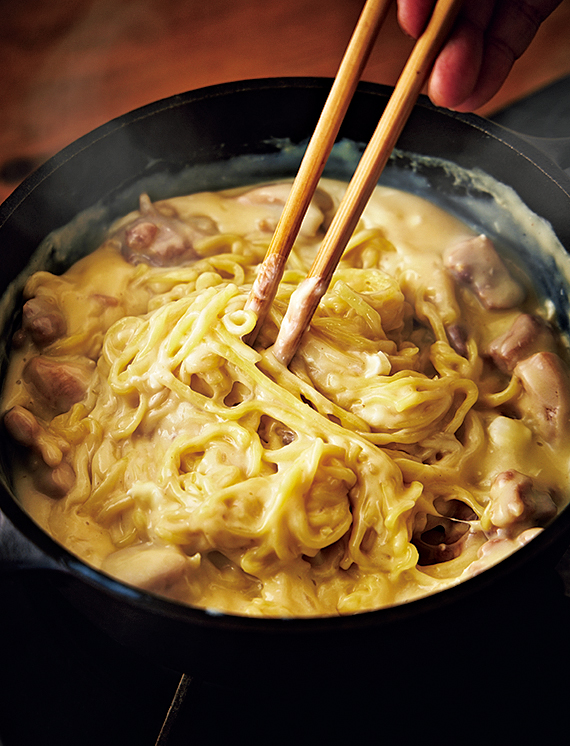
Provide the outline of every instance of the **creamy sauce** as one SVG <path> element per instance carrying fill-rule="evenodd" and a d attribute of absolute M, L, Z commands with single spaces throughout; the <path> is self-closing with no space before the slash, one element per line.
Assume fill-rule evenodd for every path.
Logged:
<path fill-rule="evenodd" d="M 40 270 L 26 282 L 25 297 L 32 300 L 13 351 L 1 401 L 6 424 L 21 449 L 16 482 L 21 503 L 48 533 L 90 564 L 130 584 L 194 605 L 240 614 L 286 616 L 349 614 L 408 601 L 468 579 L 534 537 L 568 502 L 570 451 L 566 349 L 558 332 L 550 326 L 549 304 L 540 300 L 518 268 L 500 263 L 520 290 L 521 303 L 489 308 L 473 288 L 485 287 L 489 266 L 470 262 L 478 234 L 451 215 L 420 198 L 389 187 L 377 188 L 288 370 L 274 357 L 277 332 L 314 293 L 304 279 L 346 185 L 325 178 L 291 255 L 274 302 L 253 349 L 243 342 L 255 325 L 255 314 L 245 306 L 287 194 L 283 184 L 171 198 L 118 221 L 103 245 L 59 277 Z M 529 344 L 524 360 L 539 361 L 505 370 L 491 354 L 494 341 L 508 333 L 522 313 L 548 326 L 547 343 Z M 538 363 L 553 376 L 559 395 L 553 402 L 536 384 Z M 545 437 L 545 411 L 554 412 L 554 439 Z M 467 242 L 466 260 L 446 259 Z"/>
<path fill-rule="evenodd" d="M 282 321 L 273 349 L 273 353 L 279 362 L 288 365 L 307 326 L 307 321 L 313 313 L 326 289 L 321 279 L 317 277 L 308 277 L 301 281 L 291 296 L 286 313 Z"/>

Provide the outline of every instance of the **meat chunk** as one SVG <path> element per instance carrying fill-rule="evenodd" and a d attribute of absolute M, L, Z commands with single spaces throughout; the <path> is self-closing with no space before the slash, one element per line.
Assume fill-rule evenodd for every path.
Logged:
<path fill-rule="evenodd" d="M 4 424 L 10 435 L 16 442 L 25 447 L 31 448 L 37 445 L 41 432 L 41 427 L 35 416 L 28 409 L 18 405 L 8 411 L 4 416 Z"/>
<path fill-rule="evenodd" d="M 61 463 L 63 456 L 63 451 L 67 449 L 67 443 L 59 439 L 49 432 L 38 420 L 32 412 L 20 405 L 16 405 L 4 414 L 4 424 L 8 432 L 15 442 L 40 455 L 43 461 L 51 467 L 56 467 Z"/>
<path fill-rule="evenodd" d="M 248 191 L 240 195 L 236 200 L 242 204 L 248 204 L 267 205 L 269 209 L 266 218 L 258 224 L 260 230 L 271 232 L 275 230 L 291 189 L 291 183 L 278 183 L 265 185 Z M 332 209 L 333 203 L 329 195 L 321 190 L 317 189 L 301 224 L 300 234 L 310 237 L 314 237 L 325 221 L 326 213 Z"/>
<path fill-rule="evenodd" d="M 179 219 L 176 214 L 164 215 L 152 203 L 148 195 L 144 194 L 140 198 L 140 216 L 112 237 L 120 241 L 122 254 L 131 264 L 147 263 L 156 266 L 178 266 L 199 258 L 194 247 L 196 241 L 218 232 L 217 226 L 211 218 L 199 215 L 189 218 L 188 222 Z"/>
<path fill-rule="evenodd" d="M 459 324 L 452 324 L 446 328 L 447 337 L 450 345 L 458 355 L 467 358 L 468 354 L 467 338 L 467 333 L 464 327 Z"/>
<path fill-rule="evenodd" d="M 17 346 L 21 345 L 27 336 L 39 347 L 45 347 L 66 334 L 66 322 L 54 299 L 48 296 L 38 296 L 28 300 L 24 305 L 22 313 L 22 327 L 14 336 L 14 344 Z"/>
<path fill-rule="evenodd" d="M 53 499 L 59 499 L 65 496 L 71 489 L 74 486 L 76 477 L 72 467 L 64 461 L 55 467 L 50 467 L 39 459 L 30 459 L 30 472 L 35 488 L 47 496 Z"/>
<path fill-rule="evenodd" d="M 165 591 L 179 579 L 188 565 L 188 558 L 177 549 L 169 547 L 138 547 L 134 546 L 119 550 L 109 555 L 102 564 L 102 569 L 122 581 L 143 589 L 156 592 Z"/>
<path fill-rule="evenodd" d="M 79 361 L 65 361 L 45 356 L 38 356 L 31 359 L 25 367 L 23 376 L 26 383 L 30 384 L 41 398 L 43 403 L 55 414 L 60 414 L 69 410 L 71 406 L 81 400 L 85 394 L 89 380 L 96 364 L 87 359 Z"/>
<path fill-rule="evenodd" d="M 567 432 L 570 425 L 570 384 L 568 375 L 560 358 L 553 352 L 539 352 L 519 362 L 514 368 L 513 375 L 520 380 L 523 390 L 517 402 L 517 407 L 521 415 L 530 419 L 541 436 L 548 442 L 556 442 Z"/>
<path fill-rule="evenodd" d="M 553 351 L 555 346 L 554 335 L 549 325 L 543 320 L 538 317 L 527 314 L 520 314 L 507 332 L 491 342 L 488 349 L 488 353 L 499 369 L 506 373 L 511 373 L 519 362 L 540 351 Z"/>
<path fill-rule="evenodd" d="M 518 305 L 524 300 L 525 294 L 523 287 L 512 277 L 490 239 L 484 234 L 457 244 L 447 251 L 444 257 L 444 265 L 456 281 L 471 288 L 486 309 L 505 309 L 512 308 Z"/>
<path fill-rule="evenodd" d="M 495 536 L 484 543 L 480 548 L 477 555 L 478 559 L 470 565 L 469 574 L 473 576 L 487 569 L 490 565 L 498 563 L 528 543 L 539 534 L 544 529 L 538 527 L 527 529 L 514 536 L 509 536 L 502 534 Z"/>
<path fill-rule="evenodd" d="M 557 514 L 557 507 L 550 492 L 536 487 L 531 478 L 515 470 L 509 470 L 499 474 L 494 480 L 489 491 L 490 505 L 488 513 L 493 525 L 501 529 L 507 529 L 516 524 L 516 534 L 520 529 L 546 525 Z"/>
<path fill-rule="evenodd" d="M 64 461 L 61 447 L 39 422 L 33 413 L 19 405 L 17 405 L 4 414 L 4 424 L 8 432 L 15 441 L 29 451 L 26 461 L 34 485 L 37 490 L 52 498 L 60 498 L 67 494 L 75 482 L 75 474 L 71 466 Z"/>

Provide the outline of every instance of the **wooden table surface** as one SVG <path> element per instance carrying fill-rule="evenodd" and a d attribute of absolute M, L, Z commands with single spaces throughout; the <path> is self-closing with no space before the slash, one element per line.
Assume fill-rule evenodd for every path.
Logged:
<path fill-rule="evenodd" d="M 117 116 L 152 101 L 202 86 L 246 78 L 298 75 L 334 76 L 363 4 L 361 0 L 18 0 L 0 0 L 2 22 L 0 28 L 0 201 L 6 197 L 24 175 L 28 163 L 40 162 L 87 132 Z M 570 74 L 570 0 L 565 0 L 543 25 L 530 49 L 518 62 L 500 93 L 478 113 L 485 115 L 561 77 Z M 390 12 L 363 78 L 374 82 L 394 84 L 413 44 L 398 29 L 394 12 Z"/>

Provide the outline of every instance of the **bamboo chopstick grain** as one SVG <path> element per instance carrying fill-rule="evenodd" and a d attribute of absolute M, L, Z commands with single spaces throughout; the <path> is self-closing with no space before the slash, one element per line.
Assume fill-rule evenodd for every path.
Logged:
<path fill-rule="evenodd" d="M 369 199 L 426 81 L 438 53 L 450 32 L 463 0 L 438 0 L 428 26 L 415 44 L 379 122 L 350 182 L 306 279 L 301 284 L 292 297 L 273 349 L 273 354 L 284 366 L 289 364 L 314 313 L 331 280 L 333 273 Z"/>
<path fill-rule="evenodd" d="M 288 257 L 318 183 L 320 177 L 337 135 L 380 28 L 384 21 L 392 0 L 367 0 L 349 43 L 319 119 L 306 151 L 264 260 L 246 303 L 246 309 L 254 311 L 257 317 L 256 326 L 244 340 L 249 344 L 253 344 L 275 296 Z"/>

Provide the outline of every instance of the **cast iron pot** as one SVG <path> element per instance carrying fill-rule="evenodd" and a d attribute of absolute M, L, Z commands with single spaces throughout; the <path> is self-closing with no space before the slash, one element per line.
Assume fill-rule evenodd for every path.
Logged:
<path fill-rule="evenodd" d="M 112 637 L 169 667 L 217 682 L 272 684 L 295 681 L 297 685 L 355 680 L 372 672 L 389 687 L 399 686 L 417 661 L 439 655 L 482 655 L 484 659 L 509 655 L 508 650 L 525 649 L 524 662 L 541 653 L 533 638 L 541 613 L 552 613 L 552 597 L 562 608 L 567 601 L 555 564 L 570 542 L 570 513 L 567 509 L 537 538 L 515 554 L 472 580 L 436 595 L 401 606 L 340 618 L 312 619 L 254 619 L 208 612 L 174 603 L 129 587 L 91 568 L 56 543 L 29 518 L 14 499 L 10 474 L 11 453 L 7 438 L 2 433 L 0 509 L 1 562 L 4 569 L 43 572 L 48 582 Z M 115 217 L 135 208 L 141 187 L 154 199 L 189 190 L 227 187 L 296 173 L 299 145 L 310 137 L 332 81 L 297 78 L 246 81 L 205 88 L 160 101 L 120 117 L 82 138 L 45 163 L 10 196 L 0 209 L 1 292 L 24 271 L 38 245 L 44 240 L 41 262 L 57 272 L 76 257 L 69 244 L 86 251 L 97 246 L 106 225 Z M 552 257 L 536 257 L 533 221 L 500 226 L 501 217 L 486 217 L 496 201 L 480 181 L 464 181 L 439 161 L 444 159 L 469 172 L 483 172 L 512 188 L 533 213 L 549 222 L 561 243 L 570 248 L 570 180 L 548 157 L 513 134 L 478 117 L 440 110 L 421 98 L 398 144 L 400 154 L 389 163 L 386 179 L 400 178 L 412 188 L 434 195 L 446 207 L 508 244 L 507 250 L 522 251 L 544 292 L 554 299 L 561 324 L 568 330 L 567 283 Z M 358 144 L 368 141 L 390 94 L 389 87 L 360 84 L 338 139 Z M 15 320 L 11 311 L 18 303 L 17 291 L 4 302 L 3 369 Z M 348 178 L 352 158 L 346 158 L 333 159 L 329 175 Z M 350 145 L 353 155 L 362 148 Z M 73 221 L 85 209 L 86 217 Z"/>

